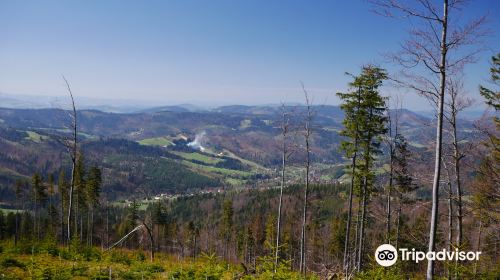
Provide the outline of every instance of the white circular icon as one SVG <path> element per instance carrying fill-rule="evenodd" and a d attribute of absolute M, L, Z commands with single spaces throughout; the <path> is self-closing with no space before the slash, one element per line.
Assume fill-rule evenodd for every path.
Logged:
<path fill-rule="evenodd" d="M 398 258 L 398 256 L 397 251 L 395 247 L 389 244 L 382 244 L 376 249 L 375 254 L 375 259 L 378 264 L 382 266 L 387 267 L 391 266 L 395 264 Z"/>

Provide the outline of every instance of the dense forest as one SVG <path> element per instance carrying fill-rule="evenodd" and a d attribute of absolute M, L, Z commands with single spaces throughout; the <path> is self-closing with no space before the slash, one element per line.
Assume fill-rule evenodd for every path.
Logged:
<path fill-rule="evenodd" d="M 486 20 L 480 18 L 463 25 L 453 20 L 463 14 L 464 2 L 443 0 L 442 11 L 429 1 L 420 1 L 408 6 L 397 1 L 375 0 L 370 2 L 379 14 L 390 17 L 409 17 L 416 22 L 408 40 L 401 43 L 402 51 L 389 57 L 402 71 L 394 74 L 377 65 L 366 64 L 356 73 L 346 73 L 350 80 L 346 91 L 335 93 L 341 102 L 339 108 L 315 105 L 307 87 L 302 84 L 304 104 L 267 107 L 226 106 L 209 112 L 165 111 L 118 114 L 78 109 L 70 82 L 63 78 L 71 104 L 71 109 L 0 109 L 0 279 L 500 279 L 500 273 L 500 191 L 499 165 L 500 53 L 492 57 L 489 83 L 476 86 L 487 109 L 481 118 L 471 122 L 462 116 L 472 103 L 465 89 L 464 68 L 479 56 Z M 482 252 L 477 260 L 454 259 L 440 260 L 429 258 L 416 261 L 400 259 L 392 266 L 382 267 L 377 249 L 382 243 L 415 252 Z M 406 88 L 430 102 L 435 115 L 426 119 L 403 109 L 403 96 L 385 94 L 389 87 Z"/>

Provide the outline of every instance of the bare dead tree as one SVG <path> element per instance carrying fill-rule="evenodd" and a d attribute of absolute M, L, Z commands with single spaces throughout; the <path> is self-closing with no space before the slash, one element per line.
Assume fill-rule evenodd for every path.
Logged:
<path fill-rule="evenodd" d="M 465 156 L 459 144 L 460 140 L 457 135 L 458 129 L 458 114 L 473 104 L 473 100 L 466 97 L 463 88 L 463 83 L 462 79 L 449 79 L 448 86 L 448 93 L 449 99 L 447 103 L 447 113 L 444 115 L 450 127 L 450 132 L 452 139 L 452 150 L 453 148 L 452 156 L 454 171 L 454 178 L 456 186 L 457 216 L 457 235 L 456 246 L 461 249 L 463 236 L 462 221 L 463 220 L 462 189 L 461 172 L 460 174 L 461 161 Z"/>
<path fill-rule="evenodd" d="M 72 138 L 66 138 L 63 142 L 70 156 L 72 164 L 72 169 L 70 186 L 68 204 L 67 227 L 68 246 L 70 246 L 71 240 L 71 226 L 72 212 L 73 194 L 75 183 L 75 179 L 77 156 L 78 152 L 77 131 L 77 113 L 73 94 L 69 83 L 63 75 L 62 77 L 66 85 L 67 91 L 70 97 L 71 101 L 71 105 L 72 110 L 70 110 L 69 116 L 71 120 L 71 124 L 70 125 L 72 134 Z"/>
<path fill-rule="evenodd" d="M 304 129 L 303 127 L 304 135 L 306 156 L 305 165 L 305 182 L 303 204 L 303 212 L 301 233 L 300 252 L 300 265 L 299 265 L 301 273 L 305 276 L 307 271 L 306 264 L 306 241 L 307 243 L 306 236 L 307 215 L 308 205 L 308 198 L 310 178 L 310 168 L 311 162 L 310 158 L 311 150 L 312 125 L 313 117 L 313 111 L 312 106 L 309 95 L 303 84 L 302 83 L 302 88 L 304 93 L 306 105 L 306 109 L 304 121 Z"/>
<path fill-rule="evenodd" d="M 154 255 L 155 251 L 154 240 L 153 234 L 150 226 L 148 226 L 145 220 L 141 220 L 140 222 L 144 228 L 145 228 L 149 238 L 150 246 L 150 259 L 152 263 L 154 260 Z"/>
<path fill-rule="evenodd" d="M 439 187 L 441 172 L 444 100 L 446 89 L 447 76 L 459 72 L 468 63 L 474 62 L 476 55 L 483 49 L 477 48 L 477 44 L 481 43 L 480 39 L 488 33 L 483 27 L 486 17 L 480 17 L 465 24 L 462 24 L 458 15 L 466 2 L 462 0 L 443 0 L 441 10 L 429 0 L 419 0 L 413 5 L 398 0 L 370 0 L 375 6 L 375 12 L 384 16 L 409 18 L 417 20 L 411 23 L 416 25 L 409 33 L 411 37 L 402 44 L 402 50 L 398 53 L 389 56 L 393 61 L 403 67 L 402 79 L 397 79 L 399 83 L 431 99 L 435 105 L 437 110 L 436 140 L 434 174 L 432 190 L 432 206 L 428 248 L 429 252 L 435 250 L 438 219 Z M 434 279 L 434 261 L 429 259 L 426 276 L 427 279 Z M 414 69 L 411 73 L 407 72 L 408 69 Z"/>
<path fill-rule="evenodd" d="M 457 219 L 456 228 L 456 242 L 455 246 L 458 248 L 462 248 L 463 233 L 463 208 L 462 197 L 463 195 L 461 175 L 461 162 L 465 155 L 462 150 L 462 148 L 459 144 L 460 140 L 457 135 L 458 129 L 458 114 L 473 104 L 473 100 L 467 97 L 464 92 L 463 85 L 463 80 L 459 77 L 453 77 L 448 79 L 448 88 L 447 86 L 448 99 L 446 102 L 446 108 L 444 116 L 449 126 L 449 132 L 451 135 L 452 156 L 451 154 L 456 192 L 456 215 Z M 452 192 L 451 187 L 451 178 L 449 178 L 450 192 Z M 456 274 L 454 278 L 458 278 L 458 274 Z M 452 206 L 450 205 L 450 210 L 452 210 Z"/>
<path fill-rule="evenodd" d="M 282 162 L 281 179 L 279 200 L 278 207 L 277 224 L 276 239 L 275 258 L 274 269 L 274 273 L 276 273 L 278 265 L 279 257 L 280 240 L 281 230 L 281 217 L 282 213 L 283 193 L 283 189 L 285 188 L 286 180 L 285 176 L 286 174 L 286 168 L 287 160 L 290 155 L 290 152 L 288 148 L 287 141 L 288 134 L 290 130 L 290 116 L 284 103 L 282 103 L 281 110 L 281 122 L 280 129 L 281 127 L 282 145 Z"/>

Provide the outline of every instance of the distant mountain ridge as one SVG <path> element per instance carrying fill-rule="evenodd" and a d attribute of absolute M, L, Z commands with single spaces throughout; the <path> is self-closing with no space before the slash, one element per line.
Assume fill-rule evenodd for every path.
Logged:
<path fill-rule="evenodd" d="M 139 190 L 155 194 L 165 192 L 177 193 L 229 185 L 242 185 L 269 178 L 280 165 L 280 135 L 281 105 L 250 106 L 246 105 L 235 105 L 204 109 L 184 104 L 177 106 L 160 106 L 127 113 L 105 112 L 94 109 L 77 110 L 78 128 L 81 147 L 90 164 L 97 164 L 103 168 L 105 174 L 114 180 L 106 182 L 104 189 L 118 197 L 125 197 Z M 13 183 L 18 179 L 28 179 L 36 170 L 45 175 L 58 171 L 62 167 L 69 168 L 67 152 L 57 139 L 69 136 L 68 125 L 70 121 L 68 111 L 56 108 L 30 109 L 0 108 L 0 196 L 12 197 Z M 331 174 L 342 174 L 345 161 L 339 147 L 342 137 L 338 134 L 342 129 L 343 112 L 337 105 L 314 106 L 314 128 L 311 159 L 326 169 L 318 172 L 330 179 Z M 433 144 L 435 132 L 432 115 L 423 116 L 408 109 L 391 110 L 391 117 L 394 121 L 398 115 L 399 132 L 405 135 L 413 149 L 420 155 L 428 155 Z M 305 106 L 291 105 L 285 108 L 293 115 L 294 129 L 301 129 Z M 473 139 L 472 122 L 462 122 L 459 133 L 462 139 Z M 304 153 L 299 149 L 288 159 L 291 165 L 302 165 Z M 302 139 L 302 134 L 298 131 L 291 136 L 298 145 Z M 196 140 L 198 145 L 189 145 Z"/>

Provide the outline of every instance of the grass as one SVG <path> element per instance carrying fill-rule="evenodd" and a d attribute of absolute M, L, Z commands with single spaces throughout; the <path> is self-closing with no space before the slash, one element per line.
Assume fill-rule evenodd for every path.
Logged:
<path fill-rule="evenodd" d="M 241 186 L 245 184 L 246 182 L 246 180 L 239 179 L 233 178 L 226 178 L 225 181 L 228 184 L 234 186 Z"/>
<path fill-rule="evenodd" d="M 228 155 L 226 156 L 228 156 L 241 161 L 242 163 L 252 167 L 253 171 L 254 171 L 257 173 L 264 173 L 268 171 L 268 169 L 262 166 L 257 163 L 240 157 L 233 153 L 228 150 L 226 150 L 224 149 L 223 153 Z"/>
<path fill-rule="evenodd" d="M 195 152 L 191 153 L 175 151 L 173 151 L 171 152 L 187 160 L 194 160 L 208 164 L 216 164 L 222 160 L 218 158 L 212 157 L 202 154 Z"/>
<path fill-rule="evenodd" d="M 211 166 L 207 166 L 198 164 L 185 160 L 182 162 L 187 166 L 196 170 L 202 171 L 210 173 L 214 173 L 235 177 L 249 177 L 254 174 L 253 173 L 245 171 L 235 170 L 222 168 Z"/>
<path fill-rule="evenodd" d="M 139 144 L 149 146 L 162 146 L 160 147 L 168 146 L 173 144 L 169 138 L 164 136 L 165 137 L 158 137 L 142 139 L 143 140 L 138 141 Z"/>
<path fill-rule="evenodd" d="M 23 210 L 15 209 L 0 208 L 0 212 L 2 212 L 4 214 L 12 213 L 23 212 Z"/>
<path fill-rule="evenodd" d="M 67 128 L 61 128 L 57 129 L 51 128 L 37 127 L 36 129 L 40 130 L 55 131 L 65 133 L 70 133 L 72 132 L 71 129 Z M 86 138 L 87 139 L 95 139 L 99 138 L 97 136 L 82 132 L 78 132 L 77 134 Z M 45 137 L 47 136 L 43 136 L 41 137 Z M 28 131 L 25 132 L 29 133 Z"/>
<path fill-rule="evenodd" d="M 414 147 L 418 148 L 422 148 L 426 147 L 425 145 L 415 142 L 410 142 L 409 144 Z"/>
<path fill-rule="evenodd" d="M 17 248 L 10 242 L 3 242 L 0 246 L 4 251 L 0 255 L 0 279 L 7 279 L 184 279 L 245 279 L 249 280 L 256 279 L 302 279 L 297 272 L 291 271 L 289 267 L 280 266 L 276 275 L 272 272 L 270 262 L 264 263 L 258 263 L 258 273 L 246 275 L 240 265 L 224 262 L 214 254 L 200 253 L 194 262 L 191 258 L 179 258 L 175 256 L 156 252 L 154 261 L 150 261 L 148 251 L 140 249 L 133 250 L 123 249 L 113 249 L 109 251 L 103 251 L 99 248 L 74 245 L 71 250 L 61 247 L 50 241 L 38 244 L 21 241 Z M 315 275 L 311 274 L 307 279 L 318 279 Z"/>
<path fill-rule="evenodd" d="M 46 136 L 41 135 L 36 132 L 32 131 L 27 131 L 25 132 L 29 135 L 24 139 L 30 140 L 34 142 L 39 143 L 45 140 L 49 138 Z"/>
<path fill-rule="evenodd" d="M 113 250 L 104 253 L 97 249 L 82 249 L 86 251 L 90 251 L 91 257 L 81 254 L 71 253 L 62 248 L 54 247 L 53 250 L 58 252 L 58 254 L 41 251 L 33 255 L 7 252 L 0 257 L 1 279 L 189 279 L 189 275 L 184 275 L 186 271 L 193 271 L 194 275 L 199 274 L 197 279 L 222 279 L 240 272 L 236 266 L 226 265 L 221 262 L 214 263 L 204 260 L 193 262 L 186 260 L 178 260 L 172 256 L 157 254 L 155 262 L 151 262 L 147 251 L 137 250 Z"/>

